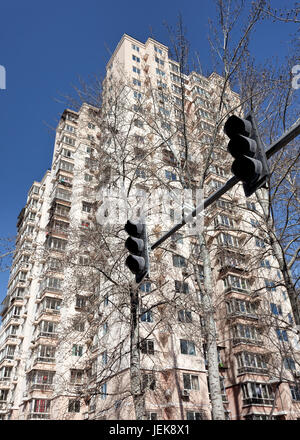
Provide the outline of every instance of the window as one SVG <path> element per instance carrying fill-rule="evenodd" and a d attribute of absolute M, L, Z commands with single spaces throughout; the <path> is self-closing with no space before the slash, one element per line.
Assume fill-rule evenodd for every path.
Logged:
<path fill-rule="evenodd" d="M 256 403 L 271 404 L 274 399 L 274 394 L 271 386 L 267 384 L 263 383 L 251 382 L 243 383 L 242 386 L 243 397 L 244 403 Z"/>
<path fill-rule="evenodd" d="M 33 399 L 32 402 L 32 406 L 33 412 L 38 413 L 49 413 L 50 411 L 50 400 L 42 399 Z"/>
<path fill-rule="evenodd" d="M 92 208 L 90 203 L 86 202 L 82 202 L 82 211 L 85 212 L 89 213 L 91 212 L 91 208 Z"/>
<path fill-rule="evenodd" d="M 161 115 L 170 116 L 170 112 L 169 110 L 165 108 L 160 106 L 159 108 L 159 112 Z"/>
<path fill-rule="evenodd" d="M 162 49 L 158 48 L 160 47 L 154 46 L 154 51 L 159 54 L 162 55 L 163 51 L 162 53 Z"/>
<path fill-rule="evenodd" d="M 176 75 L 172 73 L 170 73 L 170 76 L 172 81 L 177 83 L 180 84 L 181 82 L 180 76 Z"/>
<path fill-rule="evenodd" d="M 40 325 L 40 329 L 43 334 L 45 335 L 45 332 L 47 336 L 50 335 L 55 335 L 56 333 L 56 323 L 55 323 L 51 321 L 41 321 Z"/>
<path fill-rule="evenodd" d="M 141 86 L 141 81 L 135 78 L 133 78 L 133 85 L 140 86 Z"/>
<path fill-rule="evenodd" d="M 155 376 L 153 373 L 146 373 L 142 375 L 142 390 L 151 389 L 149 390 L 154 390 L 156 385 Z"/>
<path fill-rule="evenodd" d="M 230 288 L 246 290 L 249 288 L 248 283 L 249 282 L 245 279 L 237 276 L 231 275 L 230 275 L 223 279 L 225 289 L 226 288 Z"/>
<path fill-rule="evenodd" d="M 256 369 L 267 369 L 267 364 L 263 355 L 258 354 L 249 352 L 241 352 L 236 355 L 238 367 L 238 373 L 256 371 Z"/>
<path fill-rule="evenodd" d="M 70 399 L 68 405 L 68 412 L 74 412 L 79 413 L 80 411 L 80 400 Z"/>
<path fill-rule="evenodd" d="M 135 119 L 134 121 L 134 125 L 139 128 L 143 128 L 143 121 L 139 120 L 140 119 Z"/>
<path fill-rule="evenodd" d="M 179 310 L 178 313 L 178 321 L 182 322 L 191 323 L 192 321 L 192 316 L 191 311 L 185 310 Z"/>
<path fill-rule="evenodd" d="M 135 73 L 140 74 L 140 69 L 135 66 L 132 66 L 133 73 L 134 71 Z"/>
<path fill-rule="evenodd" d="M 151 282 L 147 281 L 148 282 L 145 282 L 140 285 L 140 289 L 141 291 L 149 293 L 151 290 Z"/>
<path fill-rule="evenodd" d="M 173 261 L 173 265 L 174 267 L 178 267 L 183 268 L 181 267 L 186 267 L 186 260 L 183 256 L 179 255 L 173 255 L 172 257 Z"/>
<path fill-rule="evenodd" d="M 1 389 L 0 392 L 0 402 L 2 401 L 6 402 L 4 401 L 7 401 L 8 391 L 10 390 L 5 390 Z"/>
<path fill-rule="evenodd" d="M 196 355 L 195 346 L 195 345 L 192 341 L 186 340 L 182 340 L 181 338 L 180 343 L 180 349 L 182 354 L 195 355 Z"/>
<path fill-rule="evenodd" d="M 139 47 L 137 45 L 133 44 L 132 45 L 132 49 L 138 52 L 139 52 Z"/>
<path fill-rule="evenodd" d="M 83 346 L 75 344 L 74 344 L 72 348 L 72 355 L 75 356 L 79 357 L 82 356 L 83 352 Z"/>
<path fill-rule="evenodd" d="M 235 247 L 239 247 L 239 242 L 238 238 L 227 233 L 222 233 L 218 235 L 217 240 L 220 245 L 231 246 Z"/>
<path fill-rule="evenodd" d="M 81 221 L 81 227 L 85 229 L 89 229 L 90 227 L 90 223 L 85 221 Z"/>
<path fill-rule="evenodd" d="M 167 170 L 165 170 L 165 176 L 168 180 L 175 181 L 177 180 L 177 178 L 176 174 Z"/>
<path fill-rule="evenodd" d="M 135 173 L 137 177 L 144 178 L 146 178 L 146 174 L 144 170 L 138 169 L 137 169 Z"/>
<path fill-rule="evenodd" d="M 59 311 L 60 310 L 61 300 L 60 300 L 53 298 L 47 297 L 43 300 L 42 305 L 42 309 L 45 310 Z"/>
<path fill-rule="evenodd" d="M 103 335 L 107 334 L 108 330 L 108 324 L 109 323 L 105 322 L 102 327 L 103 333 Z"/>
<path fill-rule="evenodd" d="M 247 201 L 246 204 L 247 208 L 250 210 L 256 211 L 256 206 L 254 202 Z"/>
<path fill-rule="evenodd" d="M 142 93 L 135 91 L 133 93 L 134 98 L 140 100 L 141 100 L 142 96 Z"/>
<path fill-rule="evenodd" d="M 187 420 L 203 420 L 203 414 L 199 412 L 191 411 L 187 411 Z"/>
<path fill-rule="evenodd" d="M 75 139 L 73 138 L 71 138 L 67 136 L 63 136 L 63 140 L 62 138 L 63 142 L 64 142 L 72 146 L 75 146 Z"/>
<path fill-rule="evenodd" d="M 179 66 L 176 65 L 172 63 L 169 63 L 169 66 L 172 71 L 179 73 Z"/>
<path fill-rule="evenodd" d="M 155 420 L 159 419 L 157 417 L 157 413 L 155 412 L 146 412 L 147 421 L 148 420 Z"/>
<path fill-rule="evenodd" d="M 70 370 L 70 383 L 73 384 L 82 384 L 83 380 L 83 372 L 82 370 L 78 370 L 72 369 L 74 370 Z"/>
<path fill-rule="evenodd" d="M 252 226 L 255 227 L 259 227 L 260 225 L 259 221 L 256 219 L 251 218 L 250 221 Z"/>
<path fill-rule="evenodd" d="M 76 321 L 75 323 L 74 321 L 73 327 L 75 331 L 83 332 L 85 327 L 84 323 L 82 322 Z"/>
<path fill-rule="evenodd" d="M 161 126 L 164 130 L 165 129 L 169 131 L 171 130 L 171 124 L 164 121 L 161 122 Z"/>
<path fill-rule="evenodd" d="M 76 300 L 75 307 L 80 308 L 84 308 L 86 304 L 86 297 L 85 297 L 81 295 L 76 295 Z"/>
<path fill-rule="evenodd" d="M 286 369 L 292 370 L 296 370 L 296 366 L 295 362 L 292 358 L 288 357 L 287 357 L 283 359 L 283 364 Z"/>
<path fill-rule="evenodd" d="M 268 268 L 266 269 L 271 269 L 270 262 L 267 260 L 261 260 L 261 267 Z"/>
<path fill-rule="evenodd" d="M 166 89 L 167 88 L 167 84 L 165 83 L 160 79 L 159 80 L 158 78 L 157 83 L 158 88 L 162 89 Z"/>
<path fill-rule="evenodd" d="M 148 339 L 141 341 L 141 352 L 145 354 L 154 354 L 154 341 Z"/>
<path fill-rule="evenodd" d="M 164 77 L 165 76 L 165 72 L 158 68 L 156 68 L 156 74 L 162 77 Z"/>
<path fill-rule="evenodd" d="M 140 58 L 135 55 L 132 55 L 132 60 L 139 63 L 140 62 Z"/>
<path fill-rule="evenodd" d="M 199 380 L 197 375 L 185 374 L 183 374 L 183 387 L 184 389 L 195 390 L 199 390 Z"/>
<path fill-rule="evenodd" d="M 155 57 L 155 62 L 162 66 L 164 66 L 164 61 L 157 57 Z"/>
<path fill-rule="evenodd" d="M 152 312 L 151 310 L 145 311 L 147 310 L 143 309 L 140 311 L 142 312 L 141 317 L 141 321 L 144 322 L 153 322 Z"/>
<path fill-rule="evenodd" d="M 232 327 L 233 343 L 237 344 L 241 342 L 245 342 L 245 340 L 255 341 L 260 342 L 261 340 L 261 336 L 258 329 L 254 326 L 241 324 L 237 324 Z"/>
<path fill-rule="evenodd" d="M 185 293 L 185 294 L 189 293 L 189 284 L 187 282 L 183 282 L 181 281 L 175 280 L 175 290 L 176 292 Z"/>
<path fill-rule="evenodd" d="M 108 361 L 108 357 L 106 349 L 102 354 L 102 365 L 106 365 Z"/>
<path fill-rule="evenodd" d="M 100 393 L 101 399 L 105 400 L 107 396 L 107 383 L 105 383 L 101 385 L 100 389 Z"/>
<path fill-rule="evenodd" d="M 265 279 L 265 285 L 267 289 L 267 290 L 272 291 L 276 291 L 275 283 L 274 282 L 267 279 Z"/>
<path fill-rule="evenodd" d="M 280 341 L 283 341 L 287 342 L 288 340 L 288 336 L 286 330 L 284 330 L 277 328 L 276 330 L 277 336 Z"/>
<path fill-rule="evenodd" d="M 294 385 L 290 385 L 289 384 L 292 398 L 292 400 L 296 401 L 300 401 L 300 388 L 298 386 Z"/>
<path fill-rule="evenodd" d="M 271 312 L 275 315 L 282 315 L 282 310 L 281 305 L 278 305 L 274 303 L 270 303 Z"/>

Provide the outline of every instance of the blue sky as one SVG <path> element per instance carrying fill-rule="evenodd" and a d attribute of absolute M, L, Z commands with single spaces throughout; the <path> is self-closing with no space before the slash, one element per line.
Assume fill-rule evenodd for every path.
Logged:
<path fill-rule="evenodd" d="M 57 119 L 64 109 L 64 105 L 54 101 L 63 93 L 69 94 L 79 75 L 86 79 L 93 74 L 104 73 L 104 67 L 109 58 L 108 47 L 112 52 L 125 32 L 143 42 L 150 36 L 169 46 L 168 33 L 163 23 L 167 22 L 174 27 L 180 10 L 183 16 L 192 52 L 199 52 L 203 68 L 211 70 L 210 48 L 207 37 L 208 31 L 208 18 L 215 15 L 214 1 L 208 0 L 191 0 L 187 2 L 177 0 L 153 1 L 149 2 L 133 0 L 124 1 L 118 0 L 105 2 L 98 0 L 62 0 L 40 1 L 33 0 L 21 1 L 12 0 L 1 3 L 0 29 L 0 65 L 5 66 L 7 78 L 6 90 L 0 90 L 0 142 L 1 150 L 0 173 L 0 196 L 1 200 L 0 237 L 15 236 L 17 216 L 26 201 L 26 194 L 34 180 L 40 180 L 51 163 L 54 135 L 48 126 L 55 126 Z M 253 53 L 258 61 L 264 62 L 267 58 L 277 56 L 281 59 L 287 54 L 290 36 L 295 30 L 295 25 L 275 24 L 270 21 L 265 21 L 256 29 L 251 46 Z M 4 298 L 9 273 L 0 273 L 0 301 Z M 292 1 L 271 1 L 274 7 L 292 6 Z"/>

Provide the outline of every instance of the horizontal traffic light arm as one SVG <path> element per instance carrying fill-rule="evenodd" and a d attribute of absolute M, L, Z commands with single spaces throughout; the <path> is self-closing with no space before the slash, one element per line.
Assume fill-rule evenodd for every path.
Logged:
<path fill-rule="evenodd" d="M 300 118 L 293 126 L 276 141 L 265 151 L 267 159 L 268 159 L 277 152 L 288 144 L 292 140 L 297 137 L 300 133 Z M 237 177 L 233 176 L 220 188 L 210 196 L 204 200 L 204 203 L 198 206 L 192 211 L 191 216 L 194 217 L 200 212 L 209 206 L 238 183 L 240 181 Z M 150 247 L 151 250 L 153 250 L 159 246 L 167 239 L 176 232 L 188 222 L 184 218 L 181 223 L 176 225 L 166 233 L 152 245 Z"/>

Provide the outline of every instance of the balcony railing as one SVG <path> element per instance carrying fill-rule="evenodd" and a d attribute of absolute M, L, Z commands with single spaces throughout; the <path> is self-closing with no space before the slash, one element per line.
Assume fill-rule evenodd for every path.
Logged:
<path fill-rule="evenodd" d="M 267 368 L 263 368 L 251 366 L 245 366 L 238 368 L 237 373 L 238 371 L 238 374 L 252 373 L 257 374 L 268 374 L 268 370 Z"/>
<path fill-rule="evenodd" d="M 231 285 L 231 286 L 226 287 L 224 291 L 225 294 L 231 292 L 236 292 L 245 294 L 249 294 L 251 293 L 249 289 L 245 289 L 237 287 Z"/>
<path fill-rule="evenodd" d="M 45 332 L 43 332 L 43 331 L 39 333 L 37 337 L 37 338 L 41 337 L 52 338 L 58 338 L 58 334 L 57 333 Z"/>
<path fill-rule="evenodd" d="M 246 312 L 236 311 L 232 311 L 227 313 L 228 318 L 244 318 L 253 319 L 257 320 L 258 319 L 258 315 L 253 312 Z"/>
<path fill-rule="evenodd" d="M 32 412 L 34 413 L 29 413 L 27 417 L 27 419 L 50 419 L 50 413 L 45 413 L 37 412 L 39 413 Z"/>
<path fill-rule="evenodd" d="M 235 346 L 239 344 L 259 345 L 263 344 L 262 343 L 262 339 L 254 339 L 239 337 L 235 337 L 231 340 L 233 341 L 233 346 Z"/>
<path fill-rule="evenodd" d="M 34 363 L 40 363 L 38 362 L 45 363 L 55 363 L 55 357 L 37 357 L 34 359 Z"/>
<path fill-rule="evenodd" d="M 274 399 L 274 398 L 253 397 L 252 397 L 247 398 L 243 399 L 243 405 L 253 405 L 257 404 L 262 405 L 273 405 Z"/>
<path fill-rule="evenodd" d="M 34 383 L 30 384 L 30 391 L 38 390 L 43 391 L 52 391 L 54 387 L 53 388 L 53 384 L 43 384 Z"/>

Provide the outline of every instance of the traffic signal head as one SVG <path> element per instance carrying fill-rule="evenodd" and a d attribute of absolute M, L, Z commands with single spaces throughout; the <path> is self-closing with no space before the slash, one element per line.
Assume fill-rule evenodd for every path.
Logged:
<path fill-rule="evenodd" d="M 126 224 L 124 229 L 129 235 L 125 243 L 125 247 L 127 248 L 131 255 L 128 256 L 125 263 L 132 273 L 136 274 L 136 282 L 139 283 L 146 276 L 149 271 L 149 266 L 148 247 L 146 225 L 142 223 L 134 221 L 128 220 Z"/>
<path fill-rule="evenodd" d="M 257 189 L 264 185 L 269 174 L 268 164 L 263 145 L 259 134 L 254 116 L 250 114 L 244 119 L 234 115 L 228 118 L 224 127 L 224 131 L 230 139 L 228 146 L 228 150 L 235 159 L 232 165 L 232 172 L 237 178 L 243 182 L 244 190 L 245 194 L 247 197 L 254 193 Z"/>

